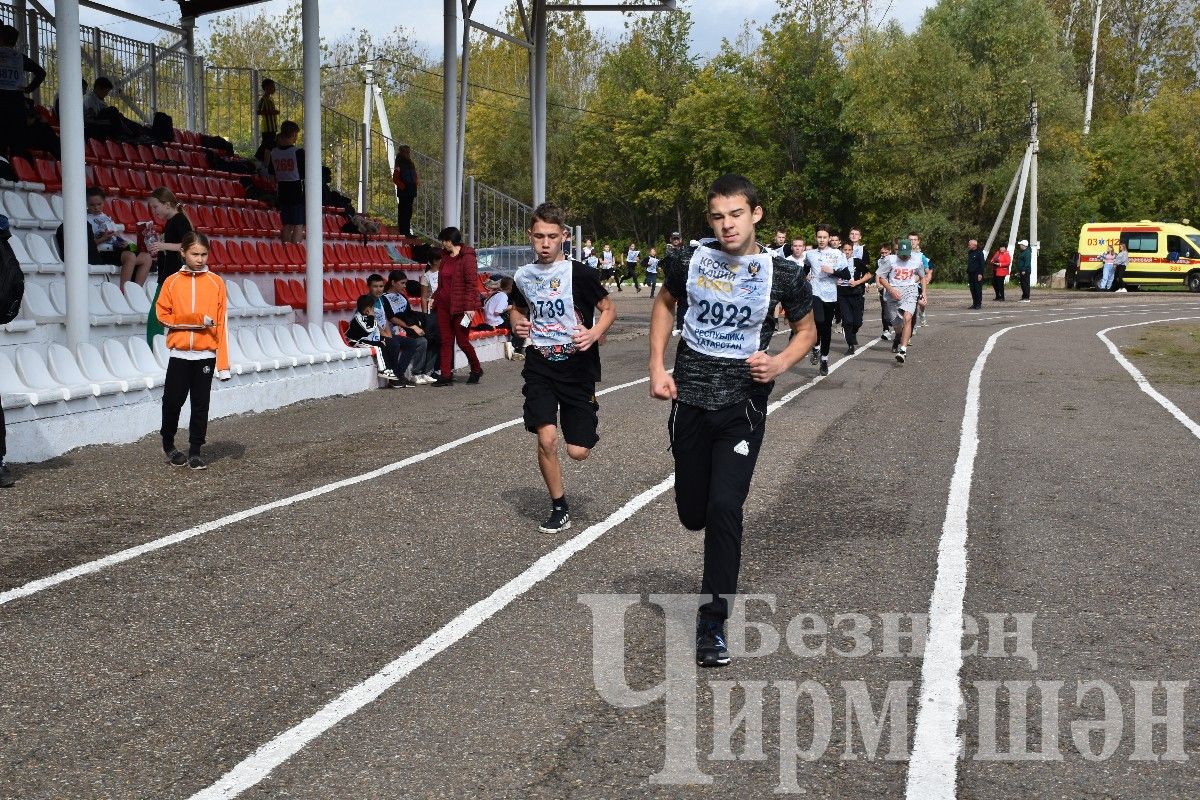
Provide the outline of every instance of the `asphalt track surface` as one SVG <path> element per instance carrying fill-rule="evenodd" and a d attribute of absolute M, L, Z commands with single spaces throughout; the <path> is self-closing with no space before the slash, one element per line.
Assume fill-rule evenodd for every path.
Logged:
<path fill-rule="evenodd" d="M 1184 294 L 1054 294 L 968 313 L 963 295 L 940 294 L 903 367 L 878 342 L 819 382 L 807 361 L 779 380 L 773 401 L 807 386 L 771 414 L 747 510 L 741 591 L 774 599 L 750 604 L 748 615 L 780 632 L 805 612 L 839 631 L 800 640 L 824 652 L 761 651 L 761 638 L 733 636 L 734 664 L 670 684 L 696 716 L 690 784 L 661 783 L 668 743 L 687 740 L 668 724 L 662 699 L 622 709 L 596 686 L 593 617 L 585 596 L 641 595 L 625 618 L 623 678 L 636 689 L 654 688 L 665 676 L 664 614 L 647 596 L 697 590 L 702 538 L 681 528 L 674 513 L 665 405 L 649 399 L 644 381 L 601 396 L 601 442 L 588 462 L 565 467 L 574 529 L 557 537 L 536 531 L 549 505 L 534 463 L 534 439 L 517 423 L 412 459 L 520 416 L 519 365 L 491 363 L 480 385 L 410 389 L 301 404 L 270 414 L 216 421 L 210 428 L 212 468 L 198 475 L 162 465 L 156 441 L 79 451 L 46 464 L 17 468 L 18 488 L 0 497 L 0 798 L 766 797 L 782 791 L 817 797 L 1196 797 L 1200 775 L 1189 762 L 1156 758 L 1174 748 L 1193 759 L 1200 744 L 1194 688 L 1180 687 L 1181 733 L 1156 725 L 1145 742 L 1136 737 L 1139 682 L 1190 681 L 1199 669 L 1195 476 L 1200 469 L 1200 438 L 1143 391 L 1095 333 L 1114 326 L 1200 316 L 1200 298 Z M 922 660 L 883 620 L 927 614 L 946 577 L 938 574 L 968 405 L 970 372 L 997 333 L 978 379 L 977 439 L 966 498 L 965 578 L 958 614 L 1029 619 L 1031 659 L 985 624 L 974 656 Z M 606 388 L 645 377 L 647 298 L 618 295 L 619 319 L 603 351 Z M 714 757 L 714 703 L 731 681 L 733 714 L 761 687 L 762 735 L 733 735 L 731 761 Z M 1117 712 L 1110 756 L 1085 759 L 1071 727 Z M 961 686 L 963 703 L 941 696 L 933 706 L 953 710 L 949 732 L 921 718 L 923 680 Z M 1028 750 L 1052 756 L 1013 758 L 1009 725 L 1024 681 L 1043 683 L 1028 692 Z M 936 765 L 933 783 L 913 783 L 909 756 L 920 725 Z M 899 697 L 873 748 L 862 736 L 863 697 L 878 715 L 888 697 Z M 196 534 L 77 575 L 66 571 L 190 529 Z M 1200 420 L 1200 394 L 1191 386 L 1155 386 L 1193 420 Z M 308 498 L 296 495 L 398 463 L 385 473 Z M 1089 680 L 1112 689 L 1104 716 L 1098 688 L 1077 703 L 1076 691 Z M 285 503 L 199 531 L 195 527 L 283 498 Z M 1122 328 L 1106 334 L 1120 347 L 1144 329 Z M 814 740 L 814 761 L 784 756 Z M 1165 714 L 1170 702 L 1162 683 L 1152 711 Z M 877 331 L 873 297 L 864 333 Z"/>

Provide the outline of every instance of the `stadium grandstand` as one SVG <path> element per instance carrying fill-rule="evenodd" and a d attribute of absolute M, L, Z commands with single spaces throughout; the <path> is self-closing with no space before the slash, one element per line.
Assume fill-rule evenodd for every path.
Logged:
<path fill-rule="evenodd" d="M 11 159 L 14 180 L 0 182 L 0 211 L 10 220 L 10 242 L 27 281 L 20 316 L 0 328 L 0 391 L 7 420 L 10 461 L 41 461 L 85 445 L 133 441 L 158 428 L 162 387 L 168 355 L 162 335 L 147 339 L 147 321 L 157 284 L 153 272 L 145 284 L 121 283 L 116 265 L 88 263 L 84 187 L 104 189 L 104 211 L 131 242 L 156 227 L 146 199 L 157 186 L 172 190 L 194 227 L 212 239 L 209 265 L 228 285 L 232 380 L 213 391 L 212 417 L 262 411 L 308 399 L 366 391 L 381 386 L 369 349 L 350 347 L 343 335 L 357 297 L 366 292 L 366 275 L 404 269 L 418 278 L 422 267 L 411 259 L 419 240 L 399 235 L 393 226 L 378 224 L 378 233 L 347 232 L 345 209 L 321 205 L 321 192 L 308 192 L 307 219 L 322 219 L 322 225 L 309 225 L 304 243 L 281 242 L 279 212 L 259 198 L 272 194 L 274 179 L 229 169 L 231 161 L 249 163 L 249 153 L 234 155 L 209 135 L 209 107 L 228 107 L 229 97 L 207 99 L 224 73 L 193 55 L 194 17 L 245 3 L 181 3 L 182 28 L 142 20 L 181 34 L 179 46 L 165 47 L 79 26 L 77 2 L 59 2 L 52 17 L 37 4 L 0 5 L 0 22 L 17 25 L 22 50 L 47 67 L 48 77 L 33 97 L 38 118 L 61 136 L 62 158 L 35 148 Z M 117 87 L 112 98 L 129 117 L 148 125 L 159 110 L 184 125 L 153 141 L 114 141 L 84 136 L 80 87 L 84 78 L 112 74 Z M 371 147 L 353 137 L 335 137 L 357 164 L 359 208 L 392 220 L 395 204 L 388 163 L 396 148 L 390 137 L 366 127 L 377 155 L 370 161 Z M 303 123 L 303 141 L 330 142 L 321 131 L 360 130 L 360 123 L 319 106 L 319 69 L 314 4 L 306 29 L 306 93 L 285 88 L 284 110 Z M 528 207 L 471 180 L 470 206 L 462 210 L 471 242 L 482 240 L 480 226 L 503 220 L 493 239 L 499 243 L 524 227 Z M 420 167 L 429 175 L 414 220 L 414 229 L 429 236 L 446 223 L 441 205 L 440 163 L 418 153 Z M 482 360 L 501 358 L 504 331 L 473 333 Z M 320 185 L 320 161 L 312 158 L 304 177 L 309 186 Z M 74 39 L 79 47 L 58 47 Z"/>

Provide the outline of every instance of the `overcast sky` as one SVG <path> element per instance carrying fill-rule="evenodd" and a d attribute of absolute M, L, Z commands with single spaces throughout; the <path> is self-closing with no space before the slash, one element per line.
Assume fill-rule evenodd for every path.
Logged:
<path fill-rule="evenodd" d="M 440 53 L 443 24 L 441 4 L 433 0 L 404 0 L 370 3 L 359 0 L 320 0 L 322 36 L 334 40 L 352 28 L 370 26 L 372 30 L 389 31 L 398 26 L 406 26 L 416 40 L 434 54 Z M 694 24 L 692 51 L 701 56 L 709 56 L 716 52 L 723 36 L 734 37 L 739 32 L 741 20 L 750 20 L 752 24 L 767 24 L 777 8 L 776 0 L 696 0 L 692 5 Z M 91 9 L 81 8 L 81 19 L 85 25 L 98 25 L 115 33 L 139 39 L 157 38 L 157 34 L 151 29 Z M 108 4 L 114 7 L 167 22 L 178 24 L 178 4 L 173 0 L 110 0 Z M 906 30 L 912 30 L 932 0 L 893 0 L 888 16 L 898 19 Z M 588 15 L 590 23 L 616 37 L 623 28 L 623 15 L 612 12 L 593 12 Z M 478 0 L 474 17 L 483 23 L 493 24 L 506 6 L 506 0 Z M 269 13 L 280 13 L 288 7 L 288 0 L 269 0 L 260 6 Z M 371 20 L 363 19 L 361 9 L 371 5 Z M 203 19 L 200 24 L 200 34 L 207 34 Z"/>

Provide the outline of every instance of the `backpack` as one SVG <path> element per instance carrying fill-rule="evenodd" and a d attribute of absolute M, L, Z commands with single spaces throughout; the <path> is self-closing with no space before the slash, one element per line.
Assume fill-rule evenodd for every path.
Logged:
<path fill-rule="evenodd" d="M 159 142 L 164 143 L 170 143 L 174 141 L 174 129 L 173 120 L 171 116 L 163 112 L 156 112 L 153 117 L 151 128 L 151 136 Z"/>
<path fill-rule="evenodd" d="M 0 214 L 0 324 L 7 324 L 16 318 L 20 312 L 24 292 L 25 282 L 24 275 L 16 255 L 8 241 L 11 235 L 8 218 Z"/>

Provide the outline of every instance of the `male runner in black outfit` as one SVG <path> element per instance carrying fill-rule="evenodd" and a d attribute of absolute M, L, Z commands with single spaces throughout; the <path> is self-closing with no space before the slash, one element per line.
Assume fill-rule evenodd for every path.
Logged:
<path fill-rule="evenodd" d="M 653 307 L 650 334 L 650 389 L 652 397 L 672 400 L 669 430 L 676 471 L 676 504 L 681 523 L 690 530 L 705 529 L 702 594 L 710 599 L 700 607 L 697 631 L 697 663 L 704 668 L 729 664 L 724 628 L 730 596 L 736 593 L 741 554 L 743 508 L 763 438 L 768 398 L 775 378 L 797 363 L 816 343 L 810 288 L 798 263 L 766 252 L 755 240 L 755 225 L 763 215 L 754 186 L 745 177 L 725 174 L 713 184 L 708 195 L 707 221 L 715 237 L 686 250 L 675 250 L 664 259 L 665 281 Z M 686 297 L 688 305 L 672 377 L 665 369 L 665 355 L 674 322 L 676 299 Z M 794 334 L 786 349 L 774 356 L 765 353 L 777 325 L 770 311 L 781 302 Z"/>

